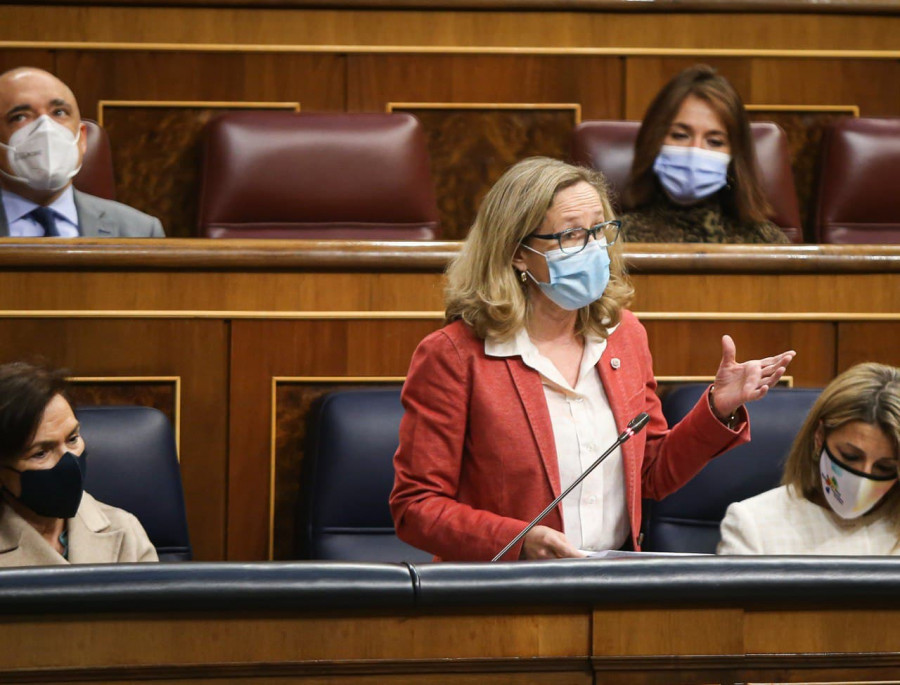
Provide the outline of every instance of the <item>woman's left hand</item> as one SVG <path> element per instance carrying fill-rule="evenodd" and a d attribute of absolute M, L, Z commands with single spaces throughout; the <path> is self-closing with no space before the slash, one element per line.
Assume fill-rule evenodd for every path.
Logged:
<path fill-rule="evenodd" d="M 757 400 L 765 396 L 769 389 L 777 383 L 796 354 L 793 350 L 759 360 L 751 360 L 740 363 L 736 362 L 736 352 L 735 343 L 729 335 L 723 335 L 722 340 L 722 358 L 716 374 L 712 400 L 714 413 L 723 420 L 736 412 L 741 405 Z"/>

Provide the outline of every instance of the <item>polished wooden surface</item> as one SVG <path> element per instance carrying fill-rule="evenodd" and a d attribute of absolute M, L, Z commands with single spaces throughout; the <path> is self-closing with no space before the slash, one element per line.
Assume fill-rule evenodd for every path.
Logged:
<path fill-rule="evenodd" d="M 900 626 L 897 609 L 794 609 L 788 600 L 780 610 L 758 610 L 739 603 L 728 608 L 610 607 L 564 607 L 554 610 L 475 608 L 426 612 L 348 612 L 318 615 L 299 612 L 222 611 L 214 615 L 177 613 L 0 618 L 5 646 L 0 662 L 3 682 L 83 682 L 123 683 L 148 680 L 167 683 L 263 682 L 267 683 L 368 684 L 456 683 L 462 685 L 634 683 L 698 685 L 702 683 L 791 682 L 846 683 L 891 679 L 900 661 L 892 635 Z"/>
<path fill-rule="evenodd" d="M 366 385 L 404 377 L 413 351 L 421 338 L 442 325 L 442 269 L 459 248 L 459 243 L 342 243 L 306 241 L 196 241 L 5 240 L 0 247 L 0 357 L 5 360 L 41 355 L 78 376 L 114 378 L 175 376 L 181 378 L 181 460 L 193 542 L 199 559 L 258 559 L 291 557 L 294 543 L 293 515 L 299 484 L 304 426 L 311 395 L 351 384 Z M 721 334 L 732 334 L 741 358 L 761 357 L 786 348 L 799 352 L 790 372 L 797 386 L 821 386 L 850 365 L 870 358 L 900 366 L 900 247 L 637 245 L 628 247 L 627 258 L 636 290 L 634 308 L 647 328 L 658 376 L 711 376 L 718 364 Z M 97 401 L 130 401 L 148 390 L 124 381 L 121 392 L 89 395 Z"/>
<path fill-rule="evenodd" d="M 458 253 L 461 243 L 452 241 L 388 242 L 371 241 L 223 240 L 196 239 L 180 240 L 138 239 L 115 241 L 108 239 L 52 239 L 6 238 L 0 244 L 0 267 L 7 272 L 37 270 L 50 273 L 76 272 L 157 272 L 182 270 L 192 272 L 220 271 L 276 274 L 300 270 L 311 272 L 420 272 L 441 273 L 450 259 Z M 900 273 L 900 245 L 730 245 L 671 243 L 628 244 L 625 253 L 628 270 L 633 275 L 654 274 L 778 274 L 782 275 L 891 274 Z M 159 296 L 160 302 L 169 302 L 168 296 Z"/>
<path fill-rule="evenodd" d="M 621 49 L 703 49 L 876 51 L 897 49 L 900 14 L 896 9 L 880 15 L 830 13 L 826 12 L 770 13 L 647 12 L 507 11 L 348 9 L 205 8 L 134 6 L 111 7 L 88 4 L 82 7 L 66 6 L 5 5 L 0 10 L 0 40 L 15 44 L 29 41 L 83 43 L 100 42 L 118 46 L 139 43 L 176 45 L 361 46 L 480 47 Z"/>
<path fill-rule="evenodd" d="M 563 9 L 570 11 L 657 12 L 748 12 L 785 13 L 808 12 L 816 13 L 893 14 L 897 10 L 895 0 L 831 0 L 825 5 L 819 0 L 644 0 L 638 4 L 630 0 L 485 0 L 216 0 L 154 0 L 146 4 L 153 6 L 237 7 L 320 8 L 351 9 L 358 8 L 374 8 L 403 9 L 411 8 L 440 9 L 457 9 L 544 10 Z M 94 0 L 94 5 L 129 5 L 128 0 Z M 54 0 L 54 5 L 79 4 L 83 0 Z M 20 0 L 20 4 L 48 4 L 43 0 Z"/>

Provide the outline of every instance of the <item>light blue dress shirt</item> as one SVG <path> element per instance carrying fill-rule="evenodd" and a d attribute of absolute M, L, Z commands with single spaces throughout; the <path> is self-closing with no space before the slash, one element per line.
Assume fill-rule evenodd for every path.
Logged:
<path fill-rule="evenodd" d="M 2 192 L 2 200 L 7 220 L 9 237 L 43 237 L 45 233 L 44 228 L 28 214 L 39 205 L 16 194 L 4 188 Z M 77 210 L 75 205 L 73 188 L 71 183 L 60 196 L 47 207 L 54 212 L 58 232 L 60 237 L 79 237 L 78 218 Z"/>

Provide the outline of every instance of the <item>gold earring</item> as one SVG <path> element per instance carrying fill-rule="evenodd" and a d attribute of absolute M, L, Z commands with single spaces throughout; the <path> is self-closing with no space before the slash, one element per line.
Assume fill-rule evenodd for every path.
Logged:
<path fill-rule="evenodd" d="M 520 279 L 523 284 L 527 284 L 527 275 L 525 271 L 521 271 L 520 274 Z"/>

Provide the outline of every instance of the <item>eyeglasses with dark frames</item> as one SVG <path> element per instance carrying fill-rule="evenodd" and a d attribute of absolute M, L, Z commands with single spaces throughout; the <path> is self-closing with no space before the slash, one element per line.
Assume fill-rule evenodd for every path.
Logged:
<path fill-rule="evenodd" d="M 562 252 L 569 255 L 577 254 L 585 249 L 591 236 L 604 247 L 615 244 L 619 238 L 621 226 L 621 220 L 610 220 L 595 225 L 588 229 L 582 228 L 573 228 L 551 234 L 531 234 L 526 238 L 537 238 L 547 240 L 556 240 Z"/>

